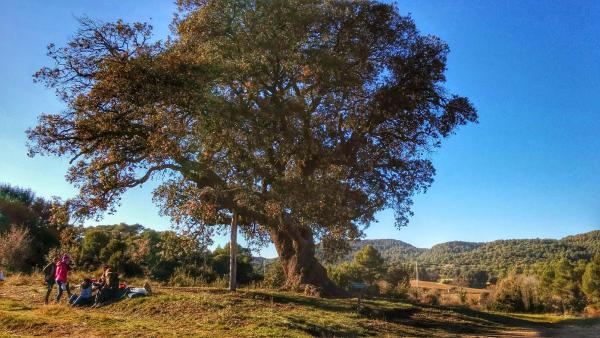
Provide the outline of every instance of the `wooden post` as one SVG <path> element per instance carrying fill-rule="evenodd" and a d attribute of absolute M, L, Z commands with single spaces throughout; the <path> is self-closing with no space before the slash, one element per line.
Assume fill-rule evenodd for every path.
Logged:
<path fill-rule="evenodd" d="M 419 276 L 418 265 L 418 261 L 415 261 L 416 280 L 416 287 L 418 290 L 419 286 Z"/>
<path fill-rule="evenodd" d="M 229 291 L 235 291 L 237 285 L 236 280 L 237 268 L 236 270 L 237 240 L 237 236 L 238 216 L 235 210 L 232 213 L 231 229 L 230 246 L 230 268 Z"/>

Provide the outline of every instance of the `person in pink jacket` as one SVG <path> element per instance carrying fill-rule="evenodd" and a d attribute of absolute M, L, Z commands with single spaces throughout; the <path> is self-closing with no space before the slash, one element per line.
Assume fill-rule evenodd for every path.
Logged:
<path fill-rule="evenodd" d="M 58 292 L 56 298 L 55 297 L 56 302 L 59 302 L 62 295 L 63 291 L 68 291 L 68 276 L 70 257 L 66 253 L 62 258 L 56 265 L 55 279 L 58 286 Z"/>

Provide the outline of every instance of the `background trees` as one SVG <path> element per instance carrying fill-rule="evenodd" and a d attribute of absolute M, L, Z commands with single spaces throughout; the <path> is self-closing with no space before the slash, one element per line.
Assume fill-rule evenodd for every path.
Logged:
<path fill-rule="evenodd" d="M 28 229 L 14 226 L 3 233 L 0 233 L 0 266 L 6 268 L 11 271 L 27 271 L 31 268 L 26 264 L 31 255 L 31 240 Z"/>
<path fill-rule="evenodd" d="M 5 258 L 7 266 L 17 269 L 23 269 L 27 270 L 36 265 L 44 264 L 44 257 L 50 248 L 57 246 L 60 242 L 60 233 L 66 227 L 65 223 L 53 221 L 53 208 L 57 205 L 56 201 L 52 202 L 38 197 L 30 190 L 0 183 L 0 236 L 3 248 L 3 256 L 12 258 Z"/>
<path fill-rule="evenodd" d="M 591 302 L 600 305 L 600 254 L 596 254 L 591 262 L 586 266 L 585 271 L 582 277 L 582 287 L 583 291 L 588 298 Z"/>
<path fill-rule="evenodd" d="M 80 189 L 80 195 L 68 204 L 74 217 L 96 216 L 115 207 L 122 192 L 164 173 L 163 185 L 154 192 L 163 212 L 181 226 L 188 227 L 205 236 L 228 224 L 232 210 L 240 214 L 240 228 L 247 237 L 274 242 L 290 289 L 312 284 L 324 294 L 337 292 L 314 255 L 314 239 L 319 239 L 328 252 L 338 251 L 347 239 L 357 239 L 379 209 L 394 208 L 398 227 L 407 223 L 413 193 L 424 191 L 432 182 L 434 170 L 427 154 L 458 127 L 478 119 L 468 99 L 448 94 L 443 86 L 448 47 L 438 38 L 420 34 L 411 18 L 399 15 L 393 6 L 373 1 L 211 1 L 179 0 L 180 12 L 174 23 L 174 37 L 165 43 L 151 41 L 151 27 L 143 23 L 129 24 L 120 22 L 104 24 L 85 19 L 66 47 L 50 47 L 49 54 L 55 65 L 40 69 L 35 78 L 54 88 L 67 105 L 66 112 L 41 116 L 38 126 L 30 130 L 31 153 L 72 157 L 68 179 Z"/>

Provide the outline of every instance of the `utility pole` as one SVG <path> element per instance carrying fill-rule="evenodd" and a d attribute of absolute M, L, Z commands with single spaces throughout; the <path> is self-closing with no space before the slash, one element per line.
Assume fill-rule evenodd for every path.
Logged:
<path fill-rule="evenodd" d="M 237 247 L 237 235 L 238 217 L 237 212 L 233 209 L 232 215 L 231 226 L 230 249 L 230 268 L 229 291 L 235 291 L 237 286 L 236 279 L 237 267 L 236 263 Z"/>
<path fill-rule="evenodd" d="M 415 261 L 415 265 L 416 277 L 416 288 L 419 288 L 419 276 L 418 265 L 418 261 Z"/>

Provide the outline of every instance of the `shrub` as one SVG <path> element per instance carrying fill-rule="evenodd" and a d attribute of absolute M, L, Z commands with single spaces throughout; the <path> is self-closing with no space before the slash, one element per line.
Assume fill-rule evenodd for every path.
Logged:
<path fill-rule="evenodd" d="M 352 282 L 358 282 L 363 281 L 362 276 L 362 269 L 358 266 L 352 263 L 343 263 L 330 270 L 329 275 L 333 282 L 339 286 L 347 290 L 350 290 Z"/>
<path fill-rule="evenodd" d="M 10 271 L 21 271 L 29 269 L 26 263 L 31 251 L 31 240 L 28 229 L 19 227 L 13 225 L 6 233 L 0 236 L 0 266 L 4 266 Z"/>
<path fill-rule="evenodd" d="M 539 310 L 544 306 L 539 295 L 539 282 L 535 277 L 526 275 L 516 274 L 513 273 L 498 282 L 490 301 L 488 303 L 488 307 L 494 310 L 509 312 L 526 312 Z"/>
<path fill-rule="evenodd" d="M 421 302 L 429 305 L 436 306 L 440 304 L 440 299 L 441 293 L 439 289 L 430 289 L 422 296 L 421 301 Z"/>
<path fill-rule="evenodd" d="M 267 266 L 263 282 L 265 287 L 275 289 L 280 288 L 284 285 L 285 281 L 285 276 L 282 265 L 279 260 L 275 261 Z"/>
<path fill-rule="evenodd" d="M 484 308 L 488 308 L 489 307 L 490 299 L 490 293 L 488 292 L 484 292 L 479 295 L 479 297 L 478 302 L 480 306 Z"/>
<path fill-rule="evenodd" d="M 183 267 L 179 267 L 175 269 L 175 270 L 168 283 L 173 286 L 183 287 L 196 286 L 198 281 L 196 277 L 192 276 L 188 270 Z"/>
<path fill-rule="evenodd" d="M 461 287 L 460 289 L 459 287 L 458 294 L 459 300 L 461 305 L 465 305 L 467 301 L 467 293 L 465 289 Z"/>

